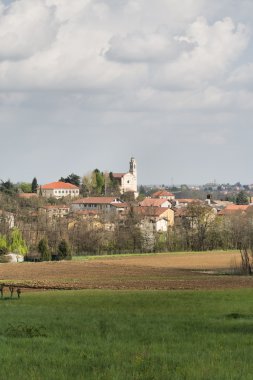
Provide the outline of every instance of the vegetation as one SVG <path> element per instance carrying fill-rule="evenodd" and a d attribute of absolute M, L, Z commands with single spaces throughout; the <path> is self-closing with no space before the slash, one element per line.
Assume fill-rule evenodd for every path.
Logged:
<path fill-rule="evenodd" d="M 9 252 L 16 253 L 16 254 L 25 255 L 28 251 L 28 249 L 25 241 L 22 237 L 22 235 L 18 228 L 13 228 L 9 235 L 10 236 L 2 235 L 0 233 L 0 254 L 5 254 Z"/>
<path fill-rule="evenodd" d="M 71 174 L 65 178 L 61 177 L 59 180 L 59 181 L 72 184 L 78 187 L 80 186 L 80 176 L 77 175 L 73 173 Z"/>
<path fill-rule="evenodd" d="M 13 195 L 13 194 L 17 193 L 17 186 L 15 186 L 9 179 L 6 181 L 1 180 L 0 188 L 0 192 L 2 192 L 9 195 Z"/>
<path fill-rule="evenodd" d="M 143 380 L 152 379 L 161 380 L 168 379 L 179 380 L 184 379 L 251 380 L 253 371 L 251 335 L 253 318 L 252 307 L 253 290 L 243 290 L 235 291 L 203 292 L 129 292 L 93 291 L 26 293 L 18 300 L 2 299 L 0 311 L 1 323 L 0 329 L 1 343 L 0 351 L 1 359 L 0 378 L 11 380 L 18 378 L 22 380 L 26 379 L 57 380 L 70 378 L 96 380 L 116 379 L 123 380 L 138 379 Z"/>
<path fill-rule="evenodd" d="M 50 250 L 48 244 L 48 242 L 46 238 L 44 238 L 40 240 L 38 244 L 38 252 L 39 252 L 41 256 L 41 260 L 43 261 L 47 261 L 51 260 L 51 255 Z"/>
<path fill-rule="evenodd" d="M 32 185 L 31 183 L 23 182 L 19 185 L 19 189 L 24 193 L 31 193 L 32 191 Z"/>
<path fill-rule="evenodd" d="M 71 259 L 71 252 L 70 247 L 67 241 L 63 239 L 59 244 L 58 246 L 58 250 L 57 252 L 59 260 L 67 259 Z"/>
<path fill-rule="evenodd" d="M 38 178 L 34 177 L 31 185 L 31 192 L 33 193 L 37 193 L 38 185 L 37 179 Z"/>
<path fill-rule="evenodd" d="M 239 205 L 245 205 L 249 204 L 249 199 L 246 192 L 244 191 L 240 191 L 236 197 L 236 204 Z"/>

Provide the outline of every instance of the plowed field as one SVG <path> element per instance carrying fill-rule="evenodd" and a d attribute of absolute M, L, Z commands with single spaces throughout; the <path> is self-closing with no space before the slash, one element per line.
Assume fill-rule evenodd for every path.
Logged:
<path fill-rule="evenodd" d="M 8 285 L 12 284 L 29 289 L 144 289 L 162 289 L 166 290 L 179 289 L 204 289 L 249 288 L 253 286 L 253 277 L 226 274 L 238 265 L 240 261 L 240 253 L 209 252 L 211 253 L 197 253 L 144 255 L 123 257 L 108 257 L 89 260 L 35 263 L 5 264 L 0 264 L 0 281 Z"/>

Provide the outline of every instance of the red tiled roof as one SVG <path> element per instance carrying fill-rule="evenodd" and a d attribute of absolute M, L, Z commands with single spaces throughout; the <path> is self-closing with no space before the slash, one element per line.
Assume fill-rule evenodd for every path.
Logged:
<path fill-rule="evenodd" d="M 229 205 L 222 210 L 219 214 L 220 215 L 242 212 L 245 211 L 245 212 L 249 210 L 252 206 L 248 205 L 239 205 L 231 204 L 233 205 Z"/>
<path fill-rule="evenodd" d="M 159 191 L 158 191 L 152 194 L 152 197 L 155 198 L 159 198 L 161 196 L 165 197 L 167 197 L 165 196 L 170 197 L 175 195 L 165 190 L 161 190 Z"/>
<path fill-rule="evenodd" d="M 201 200 L 197 199 L 192 199 L 188 198 L 190 199 L 177 199 L 177 202 L 182 203 L 190 203 L 199 202 L 203 202 Z"/>
<path fill-rule="evenodd" d="M 121 178 L 127 173 L 112 173 L 113 178 Z"/>
<path fill-rule="evenodd" d="M 157 217 L 161 215 L 169 209 L 162 207 L 152 207 L 140 206 L 138 207 L 134 207 L 133 211 L 143 216 Z"/>
<path fill-rule="evenodd" d="M 82 198 L 74 201 L 71 203 L 76 204 L 110 204 L 112 203 L 113 205 L 118 204 L 122 204 L 120 201 L 114 202 L 116 198 L 114 197 L 85 197 L 87 198 Z"/>
<path fill-rule="evenodd" d="M 140 204 L 140 206 L 157 207 L 161 207 L 162 204 L 168 201 L 166 199 L 154 198 L 145 198 Z"/>
<path fill-rule="evenodd" d="M 41 189 L 44 190 L 62 189 L 79 189 L 78 187 L 72 184 L 58 181 L 59 182 L 54 182 L 47 184 L 41 186 Z"/>
<path fill-rule="evenodd" d="M 129 206 L 127 203 L 123 202 L 121 203 L 111 203 L 111 205 L 117 208 L 128 208 Z"/>

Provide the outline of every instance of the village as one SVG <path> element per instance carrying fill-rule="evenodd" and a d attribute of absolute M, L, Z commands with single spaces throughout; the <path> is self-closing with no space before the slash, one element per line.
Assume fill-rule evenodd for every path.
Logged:
<path fill-rule="evenodd" d="M 236 201 L 220 199 L 214 199 L 212 193 L 206 193 L 205 199 L 191 198 L 181 198 L 164 188 L 152 190 L 149 195 L 139 194 L 136 160 L 132 157 L 129 163 L 129 171 L 121 173 L 103 173 L 96 169 L 83 179 L 85 186 L 86 197 L 80 194 L 81 189 L 76 182 L 74 176 L 54 182 L 40 185 L 36 184 L 34 192 L 20 191 L 11 195 L 1 192 L 0 197 L 0 248 L 2 260 L 22 261 L 23 259 L 34 261 L 53 259 L 59 259 L 58 248 L 63 241 L 67 248 L 66 256 L 85 254 L 168 251 L 183 250 L 196 250 L 240 248 L 240 239 L 235 231 L 252 215 L 253 207 L 250 196 L 242 191 L 238 192 Z M 23 255 L 20 249 L 13 247 L 11 251 L 7 248 L 12 234 L 15 230 L 20 232 L 26 248 Z M 45 246 L 46 254 L 39 248 L 41 244 Z"/>

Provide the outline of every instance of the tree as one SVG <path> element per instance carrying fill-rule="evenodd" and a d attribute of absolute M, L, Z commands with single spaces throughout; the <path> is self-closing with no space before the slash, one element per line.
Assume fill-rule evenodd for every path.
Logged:
<path fill-rule="evenodd" d="M 233 246 L 234 247 L 240 250 L 241 256 L 241 269 L 243 274 L 251 275 L 253 271 L 253 216 L 250 212 L 245 214 L 239 214 L 231 216 L 228 220 L 229 224 L 231 239 Z"/>
<path fill-rule="evenodd" d="M 71 254 L 69 245 L 65 239 L 64 239 L 59 243 L 57 252 L 59 260 L 67 259 L 71 259 Z"/>
<path fill-rule="evenodd" d="M 31 183 L 23 182 L 19 185 L 19 186 L 22 191 L 22 192 L 27 193 L 31 193 L 32 191 L 32 185 Z"/>
<path fill-rule="evenodd" d="M 95 187 L 96 187 L 96 176 L 94 172 L 95 171 L 87 173 L 84 177 L 83 175 L 82 182 L 82 193 L 85 195 L 92 195 Z"/>
<path fill-rule="evenodd" d="M 37 193 L 38 184 L 37 181 L 36 177 L 34 177 L 32 183 L 31 187 L 32 185 L 32 193 Z"/>
<path fill-rule="evenodd" d="M 8 248 L 11 252 L 17 253 L 23 255 L 25 255 L 28 251 L 28 249 L 25 241 L 23 240 L 22 235 L 19 229 L 18 228 L 14 228 L 11 233 L 10 235 L 10 239 L 9 243 Z"/>
<path fill-rule="evenodd" d="M 95 189 L 94 189 L 97 194 L 101 194 L 104 193 L 104 189 L 105 183 L 104 175 L 103 173 L 98 170 L 100 169 L 96 169 L 94 170 L 96 181 L 96 185 Z"/>
<path fill-rule="evenodd" d="M 239 205 L 245 205 L 249 204 L 249 200 L 247 195 L 244 191 L 240 191 L 236 197 L 236 204 Z"/>
<path fill-rule="evenodd" d="M 212 208 L 207 205 L 196 202 L 188 204 L 185 210 L 182 220 L 183 227 L 186 235 L 185 234 L 190 249 L 199 251 L 200 250 L 206 250 L 206 242 L 209 231 L 211 227 L 215 220 L 215 212 Z"/>
<path fill-rule="evenodd" d="M 115 179 L 112 172 L 108 173 L 105 173 L 104 177 L 105 183 L 105 195 L 116 196 L 120 194 L 119 186 L 119 182 Z"/>
<path fill-rule="evenodd" d="M 78 174 L 71 173 L 70 175 L 65 178 L 62 177 L 58 180 L 61 182 L 69 183 L 74 185 L 78 187 L 80 186 L 80 176 L 76 175 Z"/>
<path fill-rule="evenodd" d="M 8 252 L 8 244 L 7 239 L 5 235 L 0 235 L 0 255 L 5 254 Z"/>
<path fill-rule="evenodd" d="M 98 169 L 96 169 L 91 172 L 88 173 L 83 177 L 82 182 L 82 193 L 86 195 L 102 195 L 105 191 L 105 177 L 103 173 Z"/>
<path fill-rule="evenodd" d="M 9 195 L 12 195 L 16 193 L 17 191 L 17 189 L 15 185 L 14 185 L 9 179 L 5 182 L 1 180 L 0 189 L 0 191 Z"/>
<path fill-rule="evenodd" d="M 42 262 L 43 261 L 49 261 L 51 260 L 51 256 L 49 248 L 47 239 L 45 238 L 43 238 L 39 241 L 38 246 L 38 250 L 41 255 Z"/>

